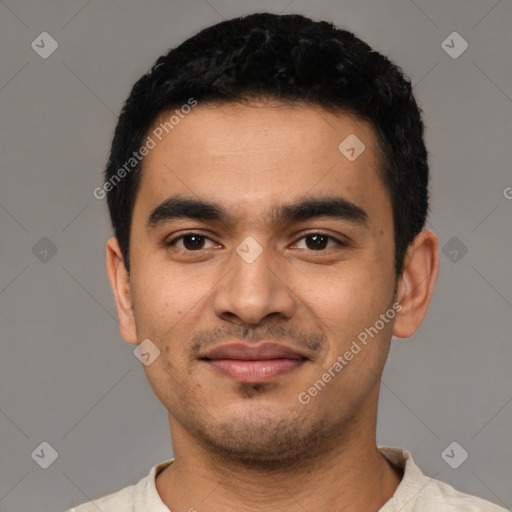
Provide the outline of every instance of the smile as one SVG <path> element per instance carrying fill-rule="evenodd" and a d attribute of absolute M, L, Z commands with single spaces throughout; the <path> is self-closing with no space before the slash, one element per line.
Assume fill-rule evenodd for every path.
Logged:
<path fill-rule="evenodd" d="M 255 345 L 238 342 L 218 346 L 199 359 L 204 361 L 214 370 L 230 377 L 240 382 L 253 384 L 267 382 L 289 373 L 301 366 L 309 358 L 287 346 L 267 342 L 259 343 Z"/>
<path fill-rule="evenodd" d="M 278 377 L 286 374 L 296 369 L 304 363 L 306 359 L 282 359 L 250 360 L 222 359 L 206 360 L 210 367 L 221 373 L 229 376 L 240 382 L 249 383 L 261 383 L 268 382 Z"/>

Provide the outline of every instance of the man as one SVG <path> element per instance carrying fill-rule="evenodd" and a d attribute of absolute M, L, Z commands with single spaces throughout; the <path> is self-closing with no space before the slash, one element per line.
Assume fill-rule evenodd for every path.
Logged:
<path fill-rule="evenodd" d="M 296 15 L 257 14 L 224 22 L 204 30 L 164 56 L 135 85 L 119 118 L 103 185 L 94 195 L 106 195 L 116 236 L 107 242 L 107 269 L 116 300 L 122 337 L 137 346 L 150 385 L 167 410 L 175 457 L 157 465 L 138 484 L 77 508 L 74 512 L 253 511 L 495 511 L 503 509 L 424 476 L 407 450 L 376 447 L 376 421 L 380 382 L 392 336 L 409 337 L 418 329 L 427 311 L 438 272 L 438 243 L 434 234 L 423 229 L 428 209 L 428 167 L 421 117 L 408 81 L 394 64 L 347 31 Z"/>

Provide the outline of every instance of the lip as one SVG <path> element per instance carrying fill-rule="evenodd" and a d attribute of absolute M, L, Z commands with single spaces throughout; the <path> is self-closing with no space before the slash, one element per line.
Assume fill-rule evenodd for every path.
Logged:
<path fill-rule="evenodd" d="M 271 381 L 300 367 L 309 358 L 287 346 L 266 342 L 260 343 L 256 345 L 237 342 L 225 344 L 214 348 L 207 352 L 200 359 L 206 362 L 211 368 L 240 382 L 249 383 L 262 383 Z"/>

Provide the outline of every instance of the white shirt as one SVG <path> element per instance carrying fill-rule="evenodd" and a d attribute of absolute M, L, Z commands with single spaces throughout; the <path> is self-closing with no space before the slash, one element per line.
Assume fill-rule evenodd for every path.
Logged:
<path fill-rule="evenodd" d="M 392 498 L 385 503 L 378 512 L 508 512 L 504 509 L 480 498 L 457 491 L 450 485 L 425 476 L 414 462 L 409 451 L 402 449 L 383 447 L 377 447 L 387 460 L 404 471 L 403 477 Z M 136 484 L 104 497 L 71 509 L 68 512 L 171 512 L 169 508 L 163 503 L 156 489 L 155 479 L 159 472 L 172 463 L 174 459 L 170 459 L 152 467 L 148 476 L 144 477 Z"/>

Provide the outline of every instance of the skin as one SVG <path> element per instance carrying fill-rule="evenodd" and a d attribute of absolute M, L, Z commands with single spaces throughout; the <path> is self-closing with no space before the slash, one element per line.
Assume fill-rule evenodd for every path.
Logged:
<path fill-rule="evenodd" d="M 401 473 L 390 465 L 376 448 L 376 419 L 380 381 L 392 337 L 410 337 L 419 327 L 427 311 L 437 275 L 438 247 L 435 234 L 423 230 L 409 246 L 403 273 L 397 282 L 394 270 L 394 236 L 390 196 L 379 175 L 379 152 L 372 126 L 349 115 L 328 113 L 318 107 L 255 101 L 249 104 L 198 105 L 146 156 L 132 219 L 130 246 L 130 275 L 126 270 L 116 238 L 107 241 L 107 269 L 116 300 L 122 336 L 132 345 L 148 338 L 162 351 L 152 364 L 143 367 L 152 388 L 167 410 L 176 461 L 158 476 L 155 483 L 163 502 L 173 511 L 283 511 L 325 510 L 376 511 L 391 497 L 400 483 Z M 266 339 L 298 349 L 309 359 L 293 371 L 264 384 L 248 385 L 215 371 L 197 358 L 201 350 L 243 337 L 251 342 Z M 367 211 L 366 225 L 324 217 L 299 222 L 272 224 L 266 215 L 270 207 L 305 197 L 341 196 Z M 229 224 L 178 218 L 148 230 L 146 223 L 153 208 L 177 192 L 189 198 L 212 200 L 223 206 L 232 216 Z M 298 401 L 298 394 L 309 389 L 365 329 L 376 322 L 397 301 L 402 309 L 306 406 Z M 367 147 L 352 163 L 337 148 L 349 134 L 355 134 Z M 263 247 L 260 257 L 248 264 L 235 250 L 250 235 Z M 188 232 L 208 236 L 199 251 L 181 241 L 166 248 L 163 243 Z M 349 244 L 340 247 L 333 241 L 319 251 L 305 236 L 319 231 Z"/>

